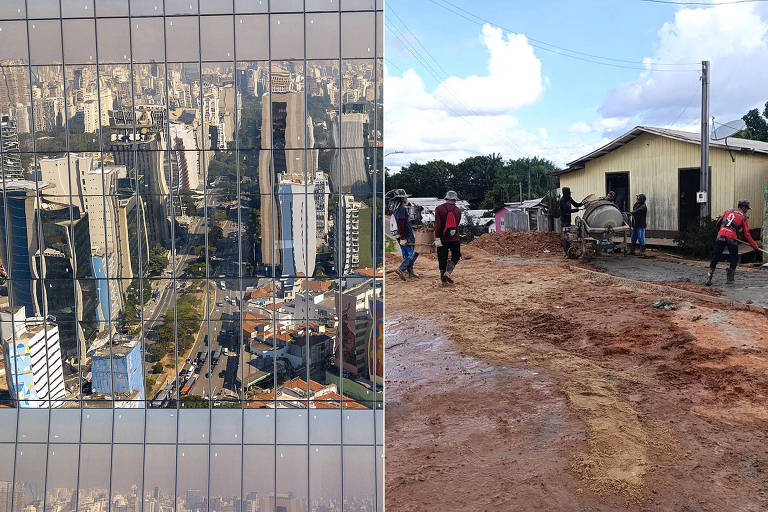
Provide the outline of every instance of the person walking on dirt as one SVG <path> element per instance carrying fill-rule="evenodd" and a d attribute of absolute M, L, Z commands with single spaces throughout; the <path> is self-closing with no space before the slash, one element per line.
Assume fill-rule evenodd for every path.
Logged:
<path fill-rule="evenodd" d="M 747 213 L 750 208 L 750 201 L 744 198 L 738 202 L 737 208 L 725 211 L 716 221 L 719 229 L 715 243 L 709 272 L 705 284 L 710 287 L 717 264 L 727 246 L 729 251 L 730 265 L 727 271 L 727 283 L 733 283 L 735 279 L 735 271 L 738 265 L 739 259 L 738 244 L 739 236 L 743 235 L 748 244 L 756 250 L 760 249 L 751 236 L 748 222 Z"/>
<path fill-rule="evenodd" d="M 393 204 L 393 211 L 392 215 L 397 225 L 397 236 L 403 260 L 399 267 L 394 271 L 403 281 L 407 281 L 408 277 L 419 278 L 412 268 L 419 255 L 415 250 L 415 235 L 410 221 L 408 209 L 406 208 L 408 196 L 404 189 L 398 189 L 394 191 Z"/>
<path fill-rule="evenodd" d="M 646 220 L 647 214 L 646 195 L 641 193 L 636 196 L 636 201 L 633 206 L 632 210 L 633 228 L 631 238 L 630 254 L 635 254 L 635 247 L 638 242 L 640 246 L 640 256 L 644 255 L 645 247 L 645 232 L 647 224 Z"/>
<path fill-rule="evenodd" d="M 448 191 L 445 196 L 445 202 L 435 209 L 435 219 L 434 228 L 441 283 L 445 284 L 454 282 L 451 275 L 461 257 L 459 230 L 459 225 L 462 215 L 461 210 L 455 205 L 458 198 L 456 191 Z M 448 259 L 449 251 L 451 257 Z"/>
<path fill-rule="evenodd" d="M 571 191 L 569 187 L 562 187 L 562 196 L 559 201 L 559 208 L 560 212 L 561 226 L 563 233 L 562 244 L 567 257 L 570 247 L 570 243 L 568 239 L 567 234 L 572 222 L 571 214 L 577 212 L 583 205 L 583 203 L 579 203 L 574 200 L 571 195 Z M 577 207 L 572 210 L 572 206 Z"/>

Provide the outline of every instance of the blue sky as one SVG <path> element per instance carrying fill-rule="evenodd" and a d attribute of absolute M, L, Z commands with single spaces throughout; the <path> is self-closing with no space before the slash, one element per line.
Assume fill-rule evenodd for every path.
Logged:
<path fill-rule="evenodd" d="M 388 152 L 405 151 L 388 157 L 387 165 L 392 167 L 437 158 L 456 161 L 472 154 L 499 152 L 505 157 L 541 155 L 561 165 L 639 123 L 697 130 L 700 100 L 699 63 L 704 58 L 712 61 L 712 114 L 724 122 L 741 116 L 748 109 L 768 102 L 768 3 L 757 2 L 718 6 L 681 6 L 631 0 L 542 0 L 535 2 L 488 0 L 387 0 L 386 29 L 385 131 Z M 542 49 L 540 41 L 580 52 L 579 56 L 616 65 L 609 66 L 581 60 Z M 643 69 L 645 58 L 662 64 Z M 605 56 L 615 60 L 596 59 L 582 54 Z M 486 26 L 479 18 L 494 22 Z"/>

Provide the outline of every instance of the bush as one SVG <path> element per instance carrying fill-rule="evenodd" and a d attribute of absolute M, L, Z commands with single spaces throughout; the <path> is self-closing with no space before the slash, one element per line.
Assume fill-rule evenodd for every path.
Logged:
<path fill-rule="evenodd" d="M 699 224 L 681 233 L 675 241 L 683 254 L 690 257 L 699 258 L 706 258 L 710 256 L 713 248 L 714 241 L 716 237 L 718 229 L 716 222 L 710 219 L 706 219 Z"/>
<path fill-rule="evenodd" d="M 163 368 L 163 364 L 159 361 L 153 365 L 152 369 L 155 374 L 158 374 L 162 372 L 164 367 Z"/>

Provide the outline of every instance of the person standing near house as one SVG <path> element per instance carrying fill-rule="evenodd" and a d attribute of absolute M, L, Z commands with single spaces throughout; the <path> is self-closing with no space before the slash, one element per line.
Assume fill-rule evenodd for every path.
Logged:
<path fill-rule="evenodd" d="M 407 281 L 408 277 L 418 278 L 419 276 L 413 271 L 413 265 L 419 254 L 415 250 L 415 235 L 410 221 L 408 209 L 406 208 L 408 196 L 404 189 L 398 189 L 394 191 L 393 202 L 393 211 L 392 215 L 397 225 L 397 237 L 403 260 L 399 267 L 394 271 L 403 281 Z"/>
<path fill-rule="evenodd" d="M 570 243 L 567 236 L 567 232 L 571 225 L 571 214 L 577 212 L 579 208 L 583 206 L 583 203 L 579 203 L 574 200 L 571 195 L 571 191 L 569 187 L 562 187 L 562 196 L 559 201 L 559 206 L 562 232 L 563 232 L 562 244 L 567 257 L 570 247 Z M 574 210 L 571 206 L 576 207 Z"/>
<path fill-rule="evenodd" d="M 719 228 L 715 242 L 710 268 L 705 285 L 710 286 L 717 265 L 726 247 L 729 249 L 730 265 L 727 271 L 727 283 L 733 283 L 735 279 L 735 271 L 739 263 L 738 242 L 739 236 L 743 235 L 748 244 L 756 250 L 760 249 L 751 236 L 748 222 L 747 213 L 750 208 L 750 201 L 744 198 L 738 202 L 737 208 L 725 211 L 716 221 Z"/>
<path fill-rule="evenodd" d="M 459 229 L 462 213 L 456 203 L 458 197 L 456 191 L 448 191 L 445 196 L 445 202 L 437 207 L 434 213 L 435 217 L 434 228 L 441 283 L 446 284 L 454 282 L 451 276 L 454 269 L 461 257 Z M 450 251 L 450 261 L 448 258 Z"/>
<path fill-rule="evenodd" d="M 633 230 L 632 229 L 630 254 L 635 254 L 635 247 L 638 242 L 640 246 L 640 256 L 644 255 L 645 247 L 645 232 L 647 225 L 647 214 L 646 195 L 641 193 L 636 196 L 636 201 L 632 208 Z"/>

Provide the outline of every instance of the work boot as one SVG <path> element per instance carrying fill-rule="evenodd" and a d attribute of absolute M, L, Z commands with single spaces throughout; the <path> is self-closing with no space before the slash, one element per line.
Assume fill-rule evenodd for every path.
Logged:
<path fill-rule="evenodd" d="M 448 283 L 449 284 L 454 284 L 454 282 L 448 273 L 446 272 L 443 276 L 444 282 Z"/>
<path fill-rule="evenodd" d="M 407 273 L 399 268 L 398 267 L 395 271 L 395 272 L 403 281 L 407 281 L 408 277 L 407 278 Z"/>
<path fill-rule="evenodd" d="M 714 269 L 710 269 L 708 272 L 707 281 L 706 279 L 705 285 L 707 286 L 711 286 L 712 282 L 712 279 L 715 271 Z"/>
<path fill-rule="evenodd" d="M 629 254 L 631 255 L 635 255 L 635 245 L 633 242 L 630 246 Z"/>
<path fill-rule="evenodd" d="M 645 246 L 640 246 L 639 252 L 639 256 L 642 257 L 644 256 L 645 250 Z"/>
<path fill-rule="evenodd" d="M 412 270 L 409 270 L 409 277 L 411 278 L 415 278 L 417 279 L 421 277 L 420 275 L 416 273 Z"/>
<path fill-rule="evenodd" d="M 444 272 L 448 275 L 452 274 L 453 270 L 455 269 L 455 265 L 452 260 L 449 260 L 446 265 L 446 272 Z"/>
<path fill-rule="evenodd" d="M 735 280 L 735 269 L 730 269 L 730 268 L 726 270 L 727 276 L 726 284 L 733 284 Z"/>

